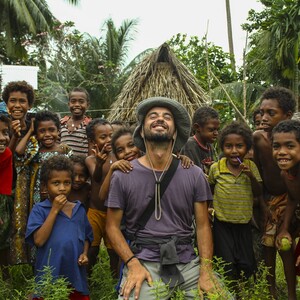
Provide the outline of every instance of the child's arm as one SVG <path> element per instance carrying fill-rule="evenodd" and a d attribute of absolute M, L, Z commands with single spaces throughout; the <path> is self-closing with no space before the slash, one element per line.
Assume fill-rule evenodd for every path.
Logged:
<path fill-rule="evenodd" d="M 20 120 L 14 120 L 11 122 L 11 126 L 13 133 L 8 146 L 11 150 L 13 153 L 15 150 L 21 135 L 21 125 Z"/>
<path fill-rule="evenodd" d="M 259 182 L 258 182 L 256 178 L 248 166 L 242 163 L 241 165 L 240 163 L 240 168 L 242 168 L 243 173 L 245 173 L 249 178 L 250 179 L 253 196 L 256 197 L 260 196 L 262 193 L 262 184 Z"/>
<path fill-rule="evenodd" d="M 132 170 L 132 165 L 127 161 L 122 159 L 122 160 L 117 161 L 112 164 L 103 182 L 99 191 L 99 195 L 100 201 L 104 202 L 107 198 L 108 196 L 111 178 L 112 175 L 115 170 L 119 170 L 125 173 L 130 173 L 128 172 Z"/>
<path fill-rule="evenodd" d="M 31 119 L 31 125 L 28 131 L 25 136 L 21 139 L 16 147 L 15 152 L 20 156 L 24 155 L 27 143 L 32 135 L 34 131 L 34 119 Z"/>
<path fill-rule="evenodd" d="M 194 163 L 188 156 L 179 154 L 176 156 L 174 153 L 173 156 L 174 156 L 181 160 L 181 164 L 183 168 L 187 168 L 188 169 L 189 167 L 194 165 Z"/>
<path fill-rule="evenodd" d="M 94 154 L 96 158 L 96 162 L 95 166 L 94 171 L 91 175 L 94 181 L 98 183 L 100 183 L 102 179 L 102 170 L 103 166 L 106 161 L 108 157 L 108 152 L 104 149 L 106 149 L 106 145 L 104 145 L 100 152 L 99 149 L 97 145 L 96 145 L 95 149 L 93 149 Z"/>
<path fill-rule="evenodd" d="M 78 265 L 80 266 L 89 264 L 88 263 L 88 250 L 90 246 L 90 244 L 88 240 L 85 240 L 83 253 L 79 256 L 78 261 Z"/>
<path fill-rule="evenodd" d="M 57 216 L 59 212 L 67 202 L 67 199 L 65 195 L 59 195 L 53 200 L 52 205 L 52 207 L 49 214 L 46 219 L 42 226 L 34 232 L 33 236 L 34 240 L 34 244 L 38 247 L 42 247 L 47 241 L 49 237 L 50 236 Z"/>

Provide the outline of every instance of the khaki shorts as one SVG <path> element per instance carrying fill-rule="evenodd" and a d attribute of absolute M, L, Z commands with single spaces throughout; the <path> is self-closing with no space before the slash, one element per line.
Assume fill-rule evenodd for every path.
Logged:
<path fill-rule="evenodd" d="M 104 240 L 104 244 L 108 249 L 112 249 L 112 247 L 105 230 L 107 213 L 96 209 L 89 208 L 88 211 L 87 216 L 92 228 L 93 232 L 94 239 L 91 245 L 92 246 L 100 246 L 102 238 Z"/>

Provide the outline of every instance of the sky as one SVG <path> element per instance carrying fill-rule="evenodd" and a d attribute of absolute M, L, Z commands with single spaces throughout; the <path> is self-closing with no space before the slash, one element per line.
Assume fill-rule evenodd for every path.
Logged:
<path fill-rule="evenodd" d="M 141 52 L 149 48 L 156 48 L 178 33 L 186 34 L 189 36 L 198 36 L 200 40 L 207 33 L 208 41 L 222 47 L 224 51 L 229 52 L 227 30 L 225 0 L 153 0 L 149 1 L 137 0 L 81 0 L 77 7 L 71 5 L 65 0 L 47 0 L 49 7 L 54 16 L 62 22 L 67 21 L 73 21 L 75 24 L 75 28 L 82 32 L 86 32 L 97 37 L 101 37 L 101 29 L 105 20 L 111 17 L 117 27 L 126 19 L 138 19 L 138 24 L 136 28 L 135 39 L 131 42 L 128 54 L 128 62 Z M 235 55 L 237 64 L 242 66 L 242 55 L 246 40 L 246 34 L 241 28 L 241 24 L 246 22 L 249 9 L 260 11 L 263 5 L 255 0 L 230 0 Z"/>

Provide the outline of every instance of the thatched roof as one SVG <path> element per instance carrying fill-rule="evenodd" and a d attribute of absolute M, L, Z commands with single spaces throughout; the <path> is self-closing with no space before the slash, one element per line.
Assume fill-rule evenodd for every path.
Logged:
<path fill-rule="evenodd" d="M 130 122 L 136 122 L 135 110 L 138 103 L 144 99 L 155 96 L 161 96 L 175 99 L 184 105 L 191 116 L 197 108 L 211 102 L 208 96 L 202 88 L 197 83 L 194 76 L 182 62 L 176 57 L 167 44 L 164 44 L 142 60 L 133 71 L 125 83 L 121 92 L 114 103 L 112 104 L 110 113 L 107 118 L 109 121 L 120 120 Z"/>

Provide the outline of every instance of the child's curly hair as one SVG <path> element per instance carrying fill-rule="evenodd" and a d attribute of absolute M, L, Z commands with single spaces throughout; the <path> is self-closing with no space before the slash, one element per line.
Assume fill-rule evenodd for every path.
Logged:
<path fill-rule="evenodd" d="M 277 101 L 279 106 L 283 111 L 284 113 L 288 113 L 290 110 L 293 114 L 295 112 L 296 102 L 295 97 L 291 90 L 290 90 L 286 88 L 277 86 L 278 87 L 271 87 L 264 91 L 264 92 L 261 97 L 261 102 L 264 100 L 270 99 L 275 100 Z"/>
<path fill-rule="evenodd" d="M 252 145 L 252 132 L 250 128 L 244 123 L 233 121 L 233 122 L 223 128 L 219 136 L 219 145 L 222 150 L 224 146 L 224 142 L 227 136 L 231 134 L 234 134 L 242 136 L 246 144 L 246 146 L 248 151 L 251 149 Z"/>
<path fill-rule="evenodd" d="M 272 133 L 272 140 L 275 133 L 294 133 L 296 139 L 299 144 L 300 142 L 300 121 L 298 120 L 285 120 L 280 122 L 273 128 Z"/>
<path fill-rule="evenodd" d="M 72 155 L 70 158 L 70 159 L 73 164 L 77 164 L 81 165 L 84 170 L 85 176 L 87 178 L 89 178 L 89 171 L 85 163 L 85 157 L 81 155 Z"/>
<path fill-rule="evenodd" d="M 47 121 L 53 121 L 55 125 L 56 126 L 58 131 L 60 130 L 60 121 L 57 114 L 50 111 L 44 110 L 46 111 L 41 111 L 37 112 L 35 116 L 34 127 L 34 133 L 37 134 L 37 129 L 40 122 Z"/>
<path fill-rule="evenodd" d="M 133 137 L 133 129 L 127 126 L 128 127 L 123 127 L 116 131 L 112 136 L 111 144 L 113 152 L 116 156 L 116 142 L 120 137 L 125 135 L 129 135 Z"/>
<path fill-rule="evenodd" d="M 7 116 L 4 114 L 0 114 L 0 121 L 6 124 L 7 124 L 9 132 L 11 131 L 11 119 Z"/>
<path fill-rule="evenodd" d="M 7 104 L 11 93 L 14 92 L 18 92 L 18 91 L 26 94 L 27 96 L 28 102 L 30 106 L 32 106 L 34 102 L 35 98 L 34 91 L 33 87 L 25 81 L 14 81 L 10 82 L 5 86 L 3 91 L 2 93 L 2 97 L 3 101 Z"/>
<path fill-rule="evenodd" d="M 43 184 L 47 184 L 47 183 L 51 177 L 51 173 L 54 171 L 66 171 L 70 173 L 72 179 L 73 181 L 73 164 L 71 160 L 67 156 L 63 155 L 58 155 L 50 158 L 44 161 L 41 167 L 40 178 L 40 179 Z"/>
<path fill-rule="evenodd" d="M 94 141 L 95 139 L 95 128 L 98 126 L 105 125 L 109 125 L 111 126 L 110 122 L 108 120 L 100 118 L 95 118 L 97 119 L 94 119 L 90 122 L 89 123 L 86 128 L 86 134 L 89 141 Z"/>

